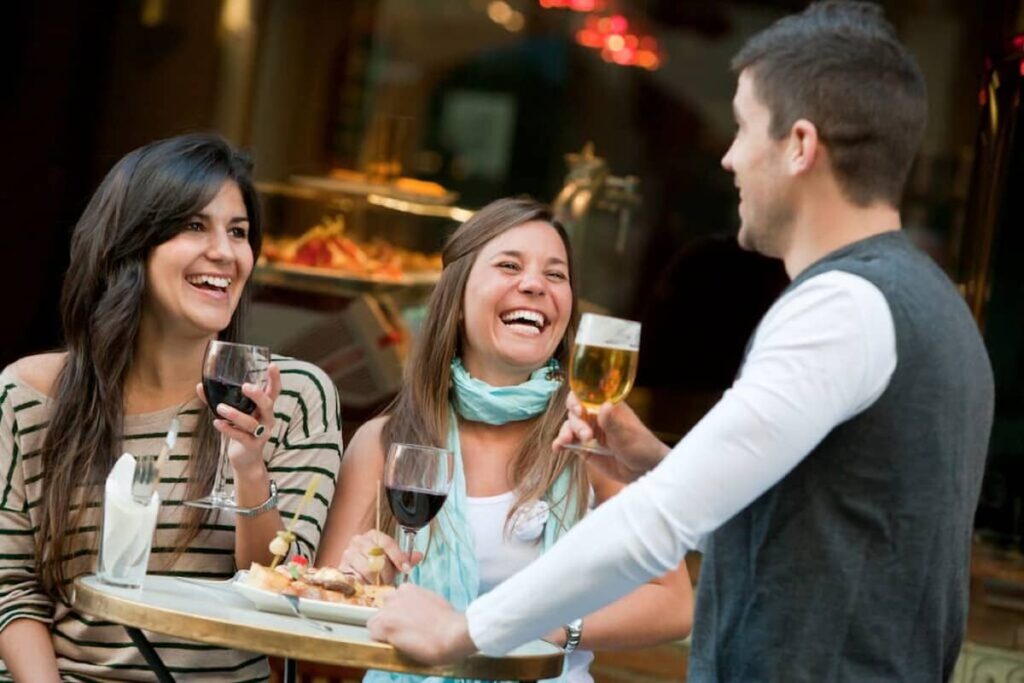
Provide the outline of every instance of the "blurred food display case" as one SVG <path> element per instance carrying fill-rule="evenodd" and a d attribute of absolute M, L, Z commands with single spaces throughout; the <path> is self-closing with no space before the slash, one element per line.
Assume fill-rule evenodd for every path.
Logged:
<path fill-rule="evenodd" d="M 323 368 L 337 384 L 344 408 L 374 412 L 394 396 L 400 386 L 403 361 L 422 320 L 429 295 L 441 274 L 441 246 L 454 227 L 473 213 L 454 205 L 456 196 L 437 185 L 411 179 L 375 180 L 351 171 L 336 170 L 325 176 L 294 176 L 287 182 L 264 182 L 257 184 L 263 199 L 265 234 L 263 248 L 253 276 L 257 287 L 246 336 L 251 342 L 267 344 L 274 352 L 307 360 Z"/>

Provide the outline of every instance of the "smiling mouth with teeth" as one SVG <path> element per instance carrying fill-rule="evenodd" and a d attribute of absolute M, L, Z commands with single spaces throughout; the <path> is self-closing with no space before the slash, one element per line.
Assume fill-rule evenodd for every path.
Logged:
<path fill-rule="evenodd" d="M 186 281 L 197 288 L 221 292 L 225 292 L 232 281 L 231 278 L 224 276 L 202 275 L 186 276 Z"/>
<path fill-rule="evenodd" d="M 505 325 L 526 328 L 537 331 L 538 333 L 546 327 L 547 323 L 546 317 L 542 314 L 536 311 L 522 309 L 509 311 L 500 315 L 500 318 Z"/>

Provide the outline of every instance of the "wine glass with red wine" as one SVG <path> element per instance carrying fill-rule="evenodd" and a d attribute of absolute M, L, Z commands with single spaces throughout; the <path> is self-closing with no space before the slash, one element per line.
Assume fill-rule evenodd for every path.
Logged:
<path fill-rule="evenodd" d="M 202 382 L 207 404 L 216 417 L 220 417 L 216 411 L 217 406 L 223 403 L 247 414 L 252 414 L 256 409 L 256 404 L 242 393 L 242 384 L 249 383 L 265 389 L 267 381 L 267 372 L 271 359 L 270 351 L 266 347 L 212 340 L 207 347 L 203 363 Z M 195 500 L 185 501 L 186 505 L 205 508 L 232 509 L 237 507 L 233 487 L 233 477 L 230 471 L 230 462 L 227 456 L 230 439 L 221 433 L 219 458 L 212 491 L 208 496 Z"/>
<path fill-rule="evenodd" d="M 391 443 L 386 460 L 384 485 L 389 506 L 403 532 L 402 550 L 409 556 L 413 551 L 416 533 L 433 519 L 444 504 L 451 486 L 454 462 L 452 452 L 445 449 L 411 444 Z"/>

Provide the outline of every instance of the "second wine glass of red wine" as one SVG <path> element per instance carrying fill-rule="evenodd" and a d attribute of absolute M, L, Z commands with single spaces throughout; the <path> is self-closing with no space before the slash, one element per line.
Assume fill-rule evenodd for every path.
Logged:
<path fill-rule="evenodd" d="M 389 506 L 403 532 L 402 549 L 408 556 L 413 552 L 416 533 L 433 519 L 444 504 L 451 486 L 454 462 L 453 453 L 447 449 L 411 444 L 391 443 L 385 465 L 385 491 Z"/>
<path fill-rule="evenodd" d="M 266 389 L 267 373 L 271 358 L 270 350 L 266 347 L 212 340 L 207 347 L 202 370 L 202 382 L 207 404 L 215 418 L 220 417 L 216 410 L 217 406 L 222 403 L 250 415 L 255 412 L 257 405 L 242 393 L 242 385 L 248 383 Z M 213 487 L 209 496 L 196 500 L 185 501 L 186 505 L 205 508 L 230 509 L 237 507 L 232 484 L 233 478 L 227 453 L 230 439 L 222 434 L 219 458 Z"/>

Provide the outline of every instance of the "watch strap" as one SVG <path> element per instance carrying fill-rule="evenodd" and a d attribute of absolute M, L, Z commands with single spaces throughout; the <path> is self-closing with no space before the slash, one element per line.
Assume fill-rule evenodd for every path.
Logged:
<path fill-rule="evenodd" d="M 271 478 L 270 483 L 270 491 L 269 496 L 264 502 L 257 506 L 248 508 L 238 507 L 234 510 L 236 514 L 246 517 L 254 517 L 277 507 L 278 501 L 278 488 L 275 481 Z"/>

